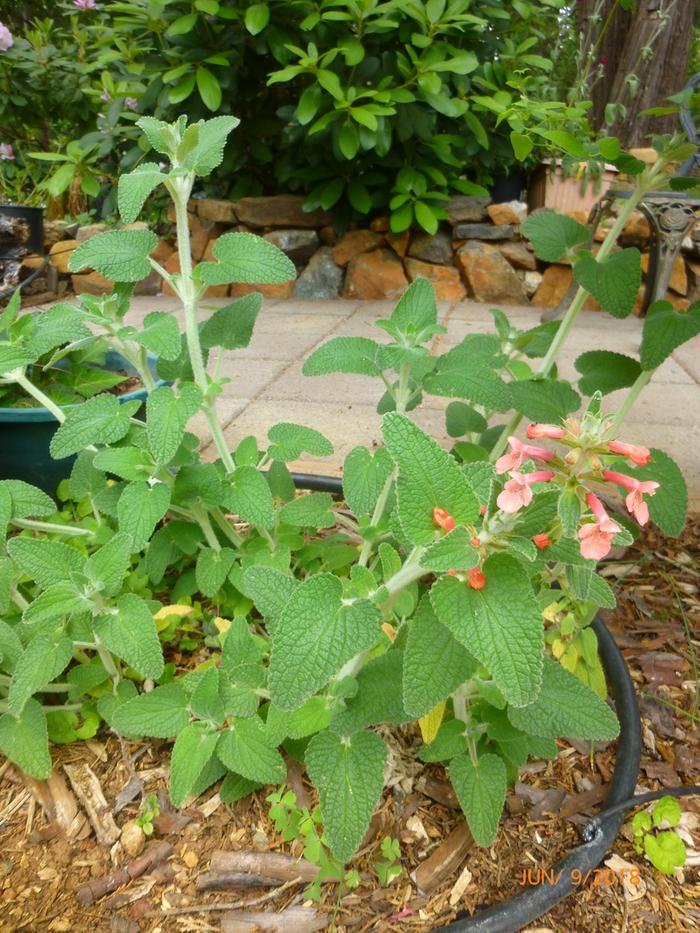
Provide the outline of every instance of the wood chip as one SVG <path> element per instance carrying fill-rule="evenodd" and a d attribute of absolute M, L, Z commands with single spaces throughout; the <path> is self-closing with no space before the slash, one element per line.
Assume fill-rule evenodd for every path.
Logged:
<path fill-rule="evenodd" d="M 327 918 L 312 909 L 304 907 L 292 907 L 280 913 L 236 911 L 224 914 L 221 919 L 221 930 L 225 933 L 281 933 L 313 933 L 327 928 Z"/>
<path fill-rule="evenodd" d="M 64 763 L 63 767 L 68 777 L 73 790 L 87 814 L 99 844 L 109 846 L 113 845 L 120 837 L 120 831 L 113 818 L 111 808 L 107 802 L 98 778 L 87 764 L 69 765 Z"/>
<path fill-rule="evenodd" d="M 256 875 L 283 882 L 299 877 L 305 884 L 315 881 L 318 875 L 319 867 L 304 859 L 297 859 L 292 856 L 268 851 L 246 850 L 234 851 L 214 850 L 210 860 L 210 872 L 219 874 L 235 872 Z"/>
<path fill-rule="evenodd" d="M 467 888 L 472 881 L 473 875 L 469 868 L 465 867 L 452 888 L 449 899 L 450 906 L 455 906 L 458 904 Z"/>
<path fill-rule="evenodd" d="M 412 873 L 411 877 L 421 893 L 430 894 L 440 886 L 459 866 L 473 845 L 473 839 L 465 822 L 461 823 L 450 834 L 418 868 Z"/>

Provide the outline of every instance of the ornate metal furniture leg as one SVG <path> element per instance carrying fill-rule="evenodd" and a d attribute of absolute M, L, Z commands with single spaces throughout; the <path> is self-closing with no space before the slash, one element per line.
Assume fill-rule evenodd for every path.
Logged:
<path fill-rule="evenodd" d="M 649 222 L 651 234 L 650 240 L 649 267 L 647 273 L 645 293 L 641 313 L 645 314 L 649 306 L 654 302 L 665 297 L 675 262 L 679 254 L 683 240 L 690 232 L 700 218 L 700 203 L 696 200 L 673 199 L 667 194 L 660 197 L 648 196 L 640 202 L 639 208 Z"/>

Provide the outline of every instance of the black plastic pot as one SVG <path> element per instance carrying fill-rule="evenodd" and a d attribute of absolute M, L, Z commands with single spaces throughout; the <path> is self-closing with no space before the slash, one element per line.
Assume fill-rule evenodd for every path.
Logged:
<path fill-rule="evenodd" d="M 605 817 L 605 810 L 633 797 L 641 761 L 641 722 L 635 689 L 627 665 L 612 636 L 600 619 L 596 618 L 592 626 L 598 638 L 601 660 L 611 688 L 620 727 L 615 769 L 603 809 L 598 816 L 601 824 L 591 840 L 580 845 L 552 868 L 557 883 L 527 887 L 518 895 L 440 928 L 433 933 L 513 933 L 530 924 L 576 890 L 575 879 L 584 878 L 600 864 L 613 844 L 626 813 L 618 810 Z M 298 488 L 342 494 L 342 480 L 338 478 L 295 473 L 292 478 Z M 548 871 L 550 866 L 541 866 Z"/>
<path fill-rule="evenodd" d="M 58 460 L 52 459 L 49 449 L 50 442 L 58 427 L 58 423 L 53 414 L 43 407 L 31 408 L 0 408 L 0 480 L 11 479 L 20 479 L 38 487 L 53 496 L 59 483 L 69 476 L 75 460 L 74 456 Z M 114 351 L 108 351 L 105 365 L 107 369 L 114 370 L 121 369 L 132 375 L 135 371 L 122 356 Z M 120 402 L 135 400 L 146 401 L 147 389 L 143 388 L 119 396 Z M 157 358 L 149 354 L 149 367 L 154 374 Z M 77 406 L 71 405 L 63 409 L 67 411 Z M 161 380 L 158 385 L 166 384 Z"/>
<path fill-rule="evenodd" d="M 526 186 L 526 176 L 524 171 L 520 170 L 515 170 L 506 175 L 495 177 L 490 190 L 491 199 L 492 203 L 502 203 L 521 199 L 522 192 Z"/>
<path fill-rule="evenodd" d="M 19 219 L 27 223 L 28 233 L 27 239 L 17 243 L 18 246 L 26 246 L 29 252 L 43 253 L 43 218 L 44 212 L 43 208 L 9 204 L 0 204 L 0 216 Z"/>

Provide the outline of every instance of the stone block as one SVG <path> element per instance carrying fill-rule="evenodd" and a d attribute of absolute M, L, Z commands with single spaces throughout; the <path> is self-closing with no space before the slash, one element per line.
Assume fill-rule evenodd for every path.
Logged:
<path fill-rule="evenodd" d="M 367 229 L 350 230 L 343 236 L 333 248 L 333 256 L 337 265 L 345 266 L 357 255 L 377 249 L 384 241 L 384 237 L 380 234 Z"/>
<path fill-rule="evenodd" d="M 380 249 L 360 254 L 351 260 L 347 268 L 343 297 L 365 300 L 398 299 L 408 284 L 402 263 L 393 252 L 387 249 Z"/>
<path fill-rule="evenodd" d="M 399 257 L 404 258 L 408 250 L 411 239 L 411 233 L 409 229 L 400 234 L 396 234 L 389 232 L 386 235 L 386 242 L 394 251 Z"/>
<path fill-rule="evenodd" d="M 72 274 L 71 279 L 72 288 L 76 296 L 85 293 L 95 295 L 109 294 L 113 291 L 114 283 L 100 274 L 94 271 L 80 274 Z"/>
<path fill-rule="evenodd" d="M 230 287 L 229 293 L 232 297 L 237 298 L 253 293 L 259 293 L 268 298 L 276 298 L 283 299 L 292 297 L 293 292 L 294 280 L 292 279 L 287 282 L 276 284 L 257 284 L 233 283 Z"/>
<path fill-rule="evenodd" d="M 405 260 L 406 270 L 411 281 L 420 277 L 428 279 L 434 286 L 436 297 L 441 300 L 458 301 L 465 297 L 466 291 L 460 277 L 459 271 L 452 265 L 439 265 L 428 262 L 424 262 L 410 257 Z"/>
<path fill-rule="evenodd" d="M 83 242 L 96 235 L 107 231 L 110 227 L 104 223 L 94 223 L 78 227 L 75 239 L 79 243 Z"/>
<path fill-rule="evenodd" d="M 336 264 L 331 247 L 323 246 L 311 258 L 306 267 L 294 284 L 292 293 L 295 299 L 323 300 L 337 298 L 341 287 L 343 274 L 342 269 Z"/>
<path fill-rule="evenodd" d="M 68 274 L 68 264 L 71 256 L 79 244 L 77 239 L 70 240 L 62 240 L 55 243 L 51 248 L 49 255 L 51 264 L 61 274 Z"/>
<path fill-rule="evenodd" d="M 453 231 L 454 237 L 458 239 L 499 240 L 512 239 L 516 234 L 516 227 L 510 224 L 495 225 L 488 223 L 460 223 L 455 226 Z"/>
<path fill-rule="evenodd" d="M 450 238 L 447 234 L 440 232 L 434 235 L 422 234 L 415 235 L 408 250 L 408 256 L 418 260 L 442 265 L 452 262 L 453 252 Z"/>
<path fill-rule="evenodd" d="M 502 225 L 507 224 L 514 225 L 518 225 L 524 222 L 527 216 L 527 206 L 524 202 L 516 201 L 496 203 L 487 206 L 487 212 L 492 222 L 497 225 Z"/>
<path fill-rule="evenodd" d="M 669 282 L 669 288 L 680 295 L 685 296 L 688 294 L 688 279 L 684 257 L 680 254 L 676 257 Z M 641 259 L 641 264 L 645 277 L 648 272 L 650 259 L 649 254 L 642 254 Z"/>
<path fill-rule="evenodd" d="M 506 241 L 499 243 L 498 247 L 502 255 L 507 259 L 510 264 L 516 268 L 534 272 L 537 268 L 537 263 L 533 252 L 524 241 L 513 241 Z"/>
<path fill-rule="evenodd" d="M 191 203 L 196 207 L 197 215 L 201 220 L 226 224 L 236 224 L 238 221 L 233 202 L 226 199 L 215 199 L 204 198 L 200 199 L 194 199 Z"/>
<path fill-rule="evenodd" d="M 489 196 L 457 195 L 449 199 L 445 204 L 445 209 L 448 215 L 448 220 L 452 225 L 463 222 L 479 222 L 483 220 L 487 217 L 487 207 L 490 201 Z"/>
<path fill-rule="evenodd" d="M 281 229 L 264 234 L 263 238 L 277 247 L 282 251 L 295 263 L 304 263 L 314 255 L 319 245 L 319 237 L 314 229 Z"/>
<path fill-rule="evenodd" d="M 570 267 L 559 265 L 551 265 L 544 272 L 541 284 L 532 298 L 532 304 L 537 307 L 544 308 L 556 307 L 562 300 L 573 280 L 573 275 Z"/>
<path fill-rule="evenodd" d="M 254 228 L 272 227 L 313 228 L 320 227 L 330 224 L 332 219 L 330 212 L 321 210 L 307 212 L 303 210 L 304 197 L 287 194 L 261 197 L 249 197 L 241 199 L 234 204 L 235 214 L 240 222 Z"/>
<path fill-rule="evenodd" d="M 457 253 L 457 260 L 474 297 L 479 301 L 507 304 L 527 304 L 527 299 L 524 284 L 502 254 L 495 247 L 479 242 L 472 242 L 464 245 Z"/>

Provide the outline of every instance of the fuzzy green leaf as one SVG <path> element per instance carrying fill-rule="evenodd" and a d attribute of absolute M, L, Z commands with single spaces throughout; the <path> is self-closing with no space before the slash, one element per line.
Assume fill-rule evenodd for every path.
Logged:
<path fill-rule="evenodd" d="M 276 624 L 279 620 L 292 595 L 301 584 L 292 577 L 272 567 L 261 565 L 250 567 L 245 573 L 244 579 L 247 592 L 254 602 L 259 611 L 269 624 Z"/>
<path fill-rule="evenodd" d="M 162 483 L 151 485 L 144 481 L 137 481 L 128 484 L 121 493 L 117 506 L 117 514 L 120 530 L 131 536 L 134 551 L 138 551 L 145 546 L 157 524 L 164 517 L 170 503 L 170 491 L 166 485 Z"/>
<path fill-rule="evenodd" d="M 531 379 L 513 382 L 509 386 L 511 393 L 513 406 L 517 411 L 533 421 L 557 424 L 562 419 L 579 408 L 581 403 L 581 398 L 568 382 L 546 378 L 544 379 Z"/>
<path fill-rule="evenodd" d="M 542 686 L 538 698 L 530 705 L 508 708 L 508 717 L 515 727 L 528 734 L 551 738 L 566 736 L 580 739 L 601 740 L 615 739 L 619 732 L 619 723 L 609 706 L 573 674 L 566 670 L 558 663 L 545 657 L 542 675 Z"/>
<path fill-rule="evenodd" d="M 216 167 L 221 164 L 228 135 L 239 125 L 240 120 L 232 116 L 220 116 L 193 124 L 198 127 L 198 141 L 192 152 L 188 154 L 184 162 L 185 167 L 194 170 L 195 174 L 201 177 L 210 175 Z"/>
<path fill-rule="evenodd" d="M 22 572 L 28 575 L 43 588 L 56 584 L 64 584 L 71 574 L 85 572 L 85 558 L 77 549 L 61 542 L 42 538 L 33 538 L 18 536 L 8 541 L 7 548 L 10 555 Z"/>
<path fill-rule="evenodd" d="M 296 278 L 296 269 L 290 259 L 273 244 L 252 233 L 227 233 L 217 239 L 213 251 L 216 262 L 203 262 L 196 268 L 201 280 L 209 285 L 218 285 L 230 283 L 263 284 L 280 284 Z"/>
<path fill-rule="evenodd" d="M 12 503 L 11 513 L 13 518 L 23 518 L 27 517 L 44 518 L 53 515 L 56 511 L 56 504 L 45 492 L 21 480 L 5 480 L 0 482 L 0 488 L 9 493 Z"/>
<path fill-rule="evenodd" d="M 55 632 L 41 632 L 31 640 L 16 663 L 9 689 L 7 708 L 12 715 L 19 716 L 30 698 L 48 684 L 66 668 L 72 657 L 72 641 L 59 630 Z"/>
<path fill-rule="evenodd" d="M 454 577 L 446 576 L 437 581 L 431 589 L 430 598 L 437 617 L 468 650 L 479 661 L 486 666 L 496 684 L 512 705 L 523 706 L 533 701 L 539 692 L 544 648 L 542 616 L 526 573 L 516 559 L 506 554 L 497 554 L 487 559 L 482 568 L 487 582 L 481 590 L 475 590 Z"/>
<path fill-rule="evenodd" d="M 44 780 L 50 776 L 52 767 L 48 744 L 48 734 L 46 717 L 39 703 L 31 698 L 26 704 L 20 716 L 16 718 L 9 713 L 0 715 L 0 749 L 7 758 L 28 774 L 37 779 Z"/>
<path fill-rule="evenodd" d="M 217 310 L 203 325 L 200 334 L 202 345 L 206 350 L 216 346 L 231 350 L 247 347 L 250 342 L 257 317 L 262 307 L 262 294 L 254 293 L 242 297 L 236 301 Z"/>
<path fill-rule="evenodd" d="M 573 266 L 574 279 L 592 295 L 604 309 L 617 318 L 628 317 L 634 306 L 641 281 L 641 271 L 640 252 L 635 248 L 627 248 L 600 260 L 589 254 L 581 256 Z"/>
<path fill-rule="evenodd" d="M 145 315 L 142 328 L 130 337 L 144 347 L 166 360 L 173 361 L 178 359 L 181 351 L 181 336 L 178 321 L 171 313 L 155 311 Z"/>
<path fill-rule="evenodd" d="M 456 524 L 474 523 L 478 516 L 478 503 L 466 477 L 452 457 L 437 443 L 408 418 L 398 413 L 389 413 L 383 417 L 382 428 L 386 446 L 399 471 L 397 488 L 399 521 L 405 534 L 414 544 L 428 546 L 435 540 L 436 528 L 432 517 L 435 507 L 443 508 L 454 517 Z"/>
<path fill-rule="evenodd" d="M 329 340 L 313 352 L 305 362 L 303 366 L 303 373 L 308 376 L 316 376 L 339 372 L 365 375 L 370 376 L 379 376 L 382 370 L 377 362 L 379 346 L 375 341 L 362 337 L 336 337 Z"/>
<path fill-rule="evenodd" d="M 478 766 L 474 766 L 469 755 L 465 754 L 453 759 L 450 764 L 448 773 L 475 842 L 482 846 L 490 846 L 495 839 L 506 798 L 507 782 L 506 766 L 499 756 L 488 753 L 479 757 Z"/>
<path fill-rule="evenodd" d="M 53 620 L 61 620 L 68 616 L 85 612 L 91 608 L 91 604 L 77 589 L 71 582 L 64 582 L 51 585 L 36 597 L 24 611 L 22 620 L 27 624 L 39 624 Z"/>
<path fill-rule="evenodd" d="M 358 686 L 357 694 L 347 702 L 346 708 L 333 716 L 330 729 L 341 735 L 349 735 L 367 726 L 385 723 L 397 724 L 408 723 L 414 718 L 404 708 L 401 691 L 403 663 L 403 651 L 391 650 L 369 661 L 362 669 L 356 678 Z"/>
<path fill-rule="evenodd" d="M 305 760 L 309 776 L 319 791 L 320 807 L 326 834 L 332 854 L 342 863 L 346 863 L 356 851 L 367 829 L 383 790 L 387 750 L 383 740 L 375 733 L 361 732 L 348 737 L 341 737 L 329 732 L 322 732 L 312 737 L 306 751 Z"/>
<path fill-rule="evenodd" d="M 70 272 L 79 272 L 85 269 L 93 269 L 107 278 L 117 282 L 137 282 L 147 277 L 150 271 L 149 255 L 156 247 L 159 238 L 148 229 L 126 229 L 109 231 L 92 237 L 80 244 L 72 254 L 69 261 Z"/>
<path fill-rule="evenodd" d="M 162 675 L 164 668 L 163 654 L 152 613 L 147 603 L 135 594 L 126 592 L 118 601 L 116 613 L 110 613 L 99 616 L 95 623 L 96 632 L 100 640 L 111 651 L 136 670 L 141 676 L 157 679 Z"/>
<path fill-rule="evenodd" d="M 329 493 L 313 492 L 300 497 L 285 505 L 280 511 L 280 519 L 283 523 L 299 527 L 320 528 L 330 528 L 335 525 L 336 519 L 332 510 L 333 498 Z"/>
<path fill-rule="evenodd" d="M 645 318 L 640 356 L 642 369 L 647 370 L 656 369 L 677 348 L 700 333 L 700 302 L 695 302 L 685 311 L 675 309 L 670 302 L 662 300 L 654 303 L 648 310 Z"/>
<path fill-rule="evenodd" d="M 147 433 L 150 451 L 157 463 L 166 464 L 173 458 L 182 441 L 188 420 L 197 412 L 202 400 L 202 393 L 195 385 L 187 384 L 181 387 L 179 396 L 168 386 L 157 387 L 149 394 L 146 405 Z"/>
<path fill-rule="evenodd" d="M 157 738 L 168 738 L 178 735 L 189 723 L 189 714 L 187 708 L 187 699 L 183 689 L 178 683 L 170 683 L 158 687 L 147 693 L 141 694 L 118 706 L 113 716 L 112 725 L 118 732 L 135 737 L 147 736 Z"/>
<path fill-rule="evenodd" d="M 268 432 L 268 437 L 272 444 L 268 451 L 269 456 L 273 459 L 288 462 L 298 459 L 304 452 L 320 457 L 330 456 L 334 451 L 332 443 L 322 434 L 314 429 L 305 426 L 284 422 L 274 425 Z"/>
<path fill-rule="evenodd" d="M 270 745 L 264 725 L 258 716 L 238 720 L 221 733 L 216 750 L 217 755 L 227 768 L 241 775 L 249 780 L 263 784 L 275 784 L 284 780 L 286 775 L 286 766 L 280 753 Z"/>
<path fill-rule="evenodd" d="M 227 579 L 236 558 L 236 553 L 230 548 L 215 549 L 211 548 L 204 548 L 198 552 L 196 567 L 196 581 L 198 589 L 203 595 L 214 599 Z"/>
<path fill-rule="evenodd" d="M 371 515 L 381 492 L 394 470 L 394 463 L 387 451 L 383 448 L 378 448 L 373 455 L 366 447 L 355 447 L 345 458 L 343 469 L 343 491 L 346 502 L 355 515 Z"/>
<path fill-rule="evenodd" d="M 688 491 L 686 482 L 680 469 L 674 460 L 664 452 L 655 448 L 650 448 L 651 460 L 643 467 L 625 470 L 640 481 L 654 480 L 660 484 L 654 495 L 644 497 L 648 504 L 651 519 L 665 534 L 675 537 L 680 535 L 685 525 L 688 506 Z"/>
<path fill-rule="evenodd" d="M 563 257 L 568 251 L 576 246 L 588 243 L 590 239 L 590 232 L 586 227 L 567 216 L 548 211 L 529 216 L 521 228 L 522 233 L 531 240 L 536 254 L 539 258 L 548 262 L 555 262 Z"/>
<path fill-rule="evenodd" d="M 59 426 L 50 443 L 50 454 L 55 459 L 61 459 L 77 453 L 92 444 L 108 444 L 116 442 L 126 435 L 130 426 L 129 418 L 136 412 L 140 403 L 136 401 L 120 403 L 116 396 L 109 394 L 101 394 L 88 399 L 81 404 L 67 411 L 66 420 Z"/>
<path fill-rule="evenodd" d="M 420 560 L 420 565 L 428 570 L 438 571 L 459 570 L 469 570 L 477 565 L 479 555 L 471 543 L 471 537 L 464 526 L 458 526 L 430 546 Z"/>
<path fill-rule="evenodd" d="M 238 467 L 231 477 L 227 478 L 222 497 L 222 502 L 230 511 L 235 513 L 255 527 L 269 529 L 273 527 L 275 519 L 274 505 L 271 490 L 265 478 L 253 465 L 243 465 Z"/>
<path fill-rule="evenodd" d="M 131 173 L 121 175 L 118 184 L 118 205 L 121 216 L 124 223 L 130 223 L 136 220 L 146 200 L 155 188 L 168 177 L 161 172 L 157 163 L 148 162 L 139 164 Z"/>
<path fill-rule="evenodd" d="M 197 780 L 215 752 L 219 734 L 211 731 L 208 724 L 200 723 L 192 723 L 184 728 L 178 735 L 172 750 L 169 790 L 172 803 L 177 807 L 181 806 L 191 792 Z"/>
<path fill-rule="evenodd" d="M 604 395 L 621 388 L 631 386 L 641 373 L 640 364 L 633 358 L 622 354 L 604 350 L 597 350 L 581 354 L 575 361 L 575 367 L 581 375 L 579 382 L 579 389 L 586 395 L 591 396 L 597 391 Z"/>

